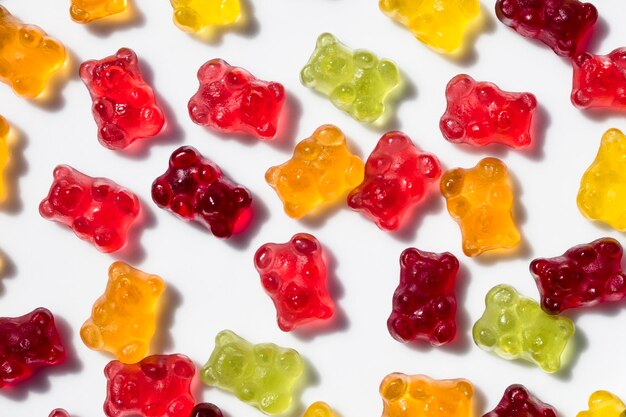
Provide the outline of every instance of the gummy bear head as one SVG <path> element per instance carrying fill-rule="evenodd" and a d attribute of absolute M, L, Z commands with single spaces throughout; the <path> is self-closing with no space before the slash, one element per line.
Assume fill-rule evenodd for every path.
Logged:
<path fill-rule="evenodd" d="M 138 270 L 123 262 L 119 261 L 112 264 L 109 269 L 109 282 L 107 286 L 106 294 L 111 300 L 115 300 L 117 306 L 131 311 L 136 310 L 140 306 L 146 305 L 147 302 L 153 302 L 158 299 L 165 289 L 163 281 L 157 276 L 153 275 L 148 275 Z"/>
<path fill-rule="evenodd" d="M 301 72 L 301 80 L 305 86 L 312 87 L 319 83 L 328 86 L 325 88 L 332 88 L 350 79 L 354 73 L 357 63 L 353 58 L 352 53 L 339 42 L 335 36 L 329 33 L 322 33 L 317 40 L 316 48 L 309 62 Z"/>
<path fill-rule="evenodd" d="M 54 171 L 54 185 L 50 192 L 49 198 L 43 200 L 40 206 L 40 213 L 46 218 L 51 218 L 57 212 L 67 216 L 74 216 L 87 210 L 90 204 L 90 190 L 85 189 L 78 177 L 82 175 L 68 166 L 64 165 L 58 165 Z"/>
<path fill-rule="evenodd" d="M 134 71 L 137 67 L 138 63 L 136 53 L 128 48 L 122 48 L 113 56 L 99 61 L 93 60 L 87 61 L 81 64 L 79 72 L 82 80 L 87 84 L 99 95 L 102 95 L 119 88 L 123 88 L 124 77 L 129 76 L 129 69 Z"/>
<path fill-rule="evenodd" d="M 251 371 L 254 366 L 254 356 L 250 344 L 246 341 L 234 333 L 228 330 L 219 332 L 215 339 L 215 349 L 210 357 L 218 359 L 213 364 L 215 369 L 206 368 L 202 376 L 205 381 L 210 384 L 214 383 L 217 378 L 224 384 L 228 386 L 233 386 L 238 384 Z"/>

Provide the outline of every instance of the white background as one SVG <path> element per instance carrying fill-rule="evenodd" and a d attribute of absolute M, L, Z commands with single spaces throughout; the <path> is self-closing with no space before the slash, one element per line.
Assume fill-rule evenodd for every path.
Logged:
<path fill-rule="evenodd" d="M 471 324 L 482 314 L 484 294 L 497 283 L 509 283 L 528 296 L 538 297 L 527 267 L 534 257 L 559 255 L 571 246 L 608 235 L 623 240 L 623 235 L 588 222 L 574 204 L 580 177 L 595 156 L 601 135 L 608 127 L 626 128 L 624 118 L 582 114 L 570 104 L 571 67 L 547 48 L 519 36 L 496 20 L 492 1 L 483 4 L 484 25 L 467 58 L 455 62 L 428 49 L 379 11 L 376 0 L 244 0 L 251 18 L 246 28 L 222 33 L 214 42 L 202 41 L 180 31 L 171 21 L 172 10 L 167 0 L 132 0 L 138 15 L 131 23 L 114 28 L 82 26 L 69 20 L 69 1 L 29 0 L 1 0 L 21 20 L 38 25 L 63 42 L 71 53 L 70 77 L 57 100 L 43 107 L 18 97 L 5 85 L 0 85 L 0 111 L 19 134 L 8 180 L 16 195 L 0 214 L 0 247 L 6 265 L 0 285 L 0 316 L 18 316 L 45 305 L 59 318 L 71 359 L 65 366 L 47 370 L 15 390 L 0 393 L 0 417 L 45 417 L 54 407 L 66 407 L 74 417 L 101 417 L 106 385 L 102 370 L 111 357 L 85 348 L 77 332 L 106 285 L 108 265 L 119 258 L 166 279 L 170 289 L 154 352 L 183 352 L 200 365 L 209 357 L 216 332 L 228 327 L 253 342 L 270 341 L 297 349 L 306 359 L 312 376 L 292 416 L 300 416 L 306 404 L 324 399 L 344 417 L 379 416 L 382 408 L 377 386 L 388 372 L 423 373 L 436 378 L 467 378 L 475 384 L 478 416 L 495 407 L 507 385 L 520 382 L 567 417 L 585 408 L 590 392 L 604 388 L 626 398 L 626 358 L 624 354 L 626 315 L 622 305 L 571 315 L 577 323 L 576 357 L 560 375 L 545 374 L 539 368 L 501 359 L 477 348 L 470 339 Z M 448 215 L 440 196 L 431 199 L 408 231 L 395 235 L 380 231 L 373 223 L 344 207 L 315 222 L 298 222 L 287 217 L 277 196 L 264 181 L 264 170 L 289 158 L 294 145 L 324 123 L 334 123 L 345 132 L 354 151 L 366 159 L 384 130 L 363 126 L 299 83 L 299 71 L 309 58 L 319 34 L 328 30 L 352 48 L 367 48 L 398 63 L 411 87 L 397 108 L 397 121 L 388 127 L 405 131 L 421 148 L 436 153 L 446 168 L 472 166 L 485 154 L 504 159 L 515 179 L 515 215 L 524 236 L 524 250 L 507 258 L 467 258 L 462 254 L 459 228 Z M 221 241 L 157 208 L 150 199 L 150 184 L 166 169 L 169 154 L 181 144 L 191 144 L 220 165 L 230 177 L 252 190 L 259 208 L 256 223 L 243 238 Z M 254 251 L 265 242 L 283 242 L 299 231 L 315 233 L 332 258 L 330 269 L 341 320 L 322 334 L 283 333 L 276 327 L 274 306 L 261 287 L 252 260 Z M 132 155 L 111 151 L 98 144 L 88 91 L 76 75 L 80 61 L 112 55 L 119 47 L 130 47 L 138 53 L 142 70 L 157 91 L 161 105 L 167 109 L 169 131 Z M 109 177 L 139 194 L 147 217 L 136 249 L 113 255 L 102 254 L 68 230 L 39 217 L 38 204 L 48 191 L 54 166 L 65 162 L 90 175 Z M 452 251 L 461 261 L 459 343 L 447 348 L 409 347 L 392 340 L 386 328 L 392 294 L 399 280 L 398 254 L 409 245 L 430 251 Z M 272 144 L 217 135 L 192 123 L 187 114 L 186 103 L 197 89 L 196 70 L 208 59 L 220 57 L 264 79 L 281 81 L 286 87 L 289 127 L 283 127 L 280 140 Z M 534 92 L 540 104 L 536 147 L 528 153 L 496 148 L 476 150 L 450 144 L 442 138 L 437 124 L 445 106 L 444 89 L 448 79 L 461 72 L 496 83 L 505 90 Z M 603 54 L 624 44 L 626 8 L 621 1 L 598 1 L 600 20 L 590 49 Z M 196 399 L 214 401 L 231 417 L 261 415 L 257 411 L 220 390 L 197 386 Z"/>

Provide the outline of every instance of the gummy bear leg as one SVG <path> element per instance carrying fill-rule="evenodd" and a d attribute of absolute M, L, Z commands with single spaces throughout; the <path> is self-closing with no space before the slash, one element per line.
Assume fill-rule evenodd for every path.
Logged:
<path fill-rule="evenodd" d="M 356 98 L 355 86 L 351 84 L 343 84 L 338 86 L 331 92 L 330 97 L 333 104 L 339 108 L 345 110 L 349 108 Z"/>
<path fill-rule="evenodd" d="M 102 349 L 104 345 L 104 342 L 99 328 L 93 323 L 87 323 L 80 329 L 80 334 L 81 338 L 87 347 L 91 349 L 98 350 Z"/>
<path fill-rule="evenodd" d="M 193 9 L 186 7 L 181 7 L 174 10 L 174 21 L 182 30 L 192 32 L 197 32 L 201 30 L 203 26 L 202 18 Z"/>
<path fill-rule="evenodd" d="M 373 122 L 382 116 L 384 110 L 384 106 L 382 102 L 377 102 L 373 100 L 357 100 L 354 105 L 354 115 L 358 120 L 368 122 Z"/>
<path fill-rule="evenodd" d="M 146 343 L 138 340 L 135 340 L 128 343 L 123 346 L 116 352 L 116 356 L 118 357 L 121 362 L 131 364 L 136 363 L 140 361 L 145 357 L 148 352 L 148 347 Z"/>
<path fill-rule="evenodd" d="M 285 394 L 265 393 L 260 400 L 260 407 L 262 411 L 268 414 L 278 414 L 288 409 L 291 402 L 291 398 L 289 395 Z"/>

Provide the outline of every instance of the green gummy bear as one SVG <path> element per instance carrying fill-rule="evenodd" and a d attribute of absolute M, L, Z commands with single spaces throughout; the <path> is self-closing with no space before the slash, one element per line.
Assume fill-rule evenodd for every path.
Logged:
<path fill-rule="evenodd" d="M 336 37 L 329 33 L 324 33 L 318 37 L 316 47 L 308 63 L 301 71 L 301 80 L 304 85 L 317 91 L 329 97 L 335 106 L 348 113 L 357 120 L 370 123 L 380 118 L 385 112 L 385 101 L 390 92 L 400 84 L 400 74 L 396 65 L 391 61 L 384 59 L 379 60 L 373 53 L 365 50 L 359 50 L 353 51 L 338 41 Z"/>
<path fill-rule="evenodd" d="M 506 359 L 524 359 L 537 365 L 547 372 L 557 372 L 561 367 L 561 356 L 575 331 L 574 324 L 570 319 L 556 315 L 549 315 L 543 311 L 538 303 L 531 299 L 519 295 L 513 287 L 506 285 L 498 285 L 490 290 L 485 299 L 486 309 L 481 318 L 473 326 L 473 337 L 476 344 L 487 351 L 493 351 L 500 356 Z"/>
<path fill-rule="evenodd" d="M 278 414 L 287 410 L 292 402 L 294 387 L 304 373 L 304 363 L 298 352 L 292 349 L 284 348 L 271 343 L 252 344 L 229 330 L 224 330 L 217 334 L 215 341 L 215 347 L 208 361 L 201 369 L 200 376 L 203 382 L 210 386 L 214 386 L 233 393 L 241 400 L 259 409 L 267 414 Z"/>

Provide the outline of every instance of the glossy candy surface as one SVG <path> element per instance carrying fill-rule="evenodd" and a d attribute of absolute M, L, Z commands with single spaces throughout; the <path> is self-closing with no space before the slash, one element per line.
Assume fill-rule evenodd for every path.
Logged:
<path fill-rule="evenodd" d="M 241 5 L 240 0 L 169 0 L 174 10 L 173 21 L 181 30 L 189 32 L 198 32 L 210 26 L 222 26 L 229 25 L 237 21 L 241 14 Z"/>
<path fill-rule="evenodd" d="M 626 48 L 619 48 L 606 55 L 594 55 L 588 52 L 578 54 L 572 58 L 573 72 L 573 84 L 571 96 L 572 103 L 577 107 L 582 109 L 593 108 L 602 108 L 626 111 Z"/>
<path fill-rule="evenodd" d="M 0 202 L 3 202 L 6 198 L 8 193 L 6 181 L 5 177 L 7 176 L 6 170 L 9 160 L 9 147 L 8 143 L 10 131 L 10 126 L 6 119 L 0 115 Z"/>
<path fill-rule="evenodd" d="M 260 80 L 242 68 L 232 66 L 222 59 L 212 59 L 204 64 L 199 70 L 197 76 L 200 83 L 198 91 L 189 101 L 188 108 L 191 119 L 196 123 L 224 133 L 241 132 L 253 135 L 261 139 L 272 139 L 276 133 L 279 119 L 285 99 L 285 88 L 279 83 Z"/>
<path fill-rule="evenodd" d="M 531 144 L 531 135 L 530 131 L 533 115 L 537 105 L 536 97 L 529 93 L 515 93 L 502 91 L 495 84 L 488 82 L 478 82 L 466 74 L 460 74 L 451 79 L 446 88 L 447 109 L 440 120 L 440 129 L 445 138 L 454 143 L 463 143 L 475 146 L 482 146 L 497 143 L 514 148 L 522 148 Z"/>
<path fill-rule="evenodd" d="M 194 406 L 190 415 L 190 417 L 223 417 L 222 411 L 215 405 L 211 403 L 199 403 Z"/>
<path fill-rule="evenodd" d="M 120 13 L 125 11 L 127 6 L 127 0 L 71 0 L 70 13 L 72 20 L 79 23 L 86 23 Z"/>
<path fill-rule="evenodd" d="M 561 356 L 573 334 L 575 330 L 573 322 L 568 318 L 546 314 L 534 300 L 519 295 L 515 289 L 507 285 L 502 284 L 491 289 L 485 299 L 486 308 L 482 316 L 475 324 L 473 328 L 473 338 L 477 345 L 487 351 L 493 351 L 502 358 L 509 359 L 523 359 L 539 366 L 546 372 L 557 372 L 561 367 Z"/>
<path fill-rule="evenodd" d="M 243 222 L 247 221 L 250 217 L 250 209 L 252 198 L 247 189 L 234 183 L 222 173 L 221 169 L 213 162 L 203 157 L 195 148 L 188 146 L 183 146 L 174 151 L 170 157 L 168 170 L 154 181 L 152 185 L 152 199 L 158 206 L 171 212 L 179 218 L 186 221 L 196 221 L 212 232 L 216 237 L 227 238 L 244 226 Z"/>
<path fill-rule="evenodd" d="M 71 417 L 67 411 L 63 409 L 56 409 L 52 410 L 48 417 Z"/>
<path fill-rule="evenodd" d="M 364 166 L 362 161 L 355 155 L 350 152 L 343 134 L 338 128 L 332 125 L 323 125 L 316 130 L 313 135 L 297 144 L 291 159 L 281 165 L 270 168 L 265 175 L 266 180 L 275 190 L 284 204 L 284 210 L 291 218 L 300 218 L 321 207 L 338 201 L 347 193 L 363 181 L 364 173 Z"/>
<path fill-rule="evenodd" d="M 54 317 L 51 312 L 44 308 L 38 308 L 27 314 L 16 318 L 0 317 L 0 389 L 6 386 L 11 386 L 29 379 L 39 368 L 57 365 L 64 361 L 66 357 L 66 352 L 54 321 Z"/>
<path fill-rule="evenodd" d="M 294 387 L 301 377 L 304 370 L 304 362 L 296 350 L 280 347 L 272 343 L 252 344 L 229 330 L 225 330 L 217 334 L 215 341 L 215 347 L 208 361 L 201 370 L 200 377 L 205 384 L 217 387 L 234 394 L 241 400 L 257 408 L 267 414 L 279 414 L 287 410 L 291 404 L 294 393 Z"/>
<path fill-rule="evenodd" d="M 157 324 L 157 316 L 159 300 L 165 289 L 165 284 L 161 278 L 155 275 L 148 274 L 132 267 L 124 262 L 119 261 L 112 264 L 109 269 L 109 278 L 105 292 L 93 305 L 91 317 L 82 325 L 80 332 L 81 339 L 90 349 L 107 351 L 116 356 L 123 363 L 137 363 L 147 355 Z"/>
<path fill-rule="evenodd" d="M 496 408 L 483 415 L 483 417 L 557 417 L 556 410 L 551 406 L 541 401 L 533 395 L 522 385 L 515 384 L 508 387 L 505 391 L 502 398 Z"/>
<path fill-rule="evenodd" d="M 384 114 L 387 106 L 386 102 L 389 95 L 401 82 L 399 70 L 394 63 L 386 59 L 379 59 L 371 52 L 364 50 L 353 51 L 341 43 L 331 33 L 324 33 L 318 37 L 316 47 L 309 61 L 301 72 L 301 80 L 304 85 L 328 96 L 334 105 L 349 114 L 357 120 L 369 123 L 376 121 Z"/>
<path fill-rule="evenodd" d="M 163 128 L 165 121 L 163 112 L 158 105 L 152 87 L 146 83 L 140 70 L 135 52 L 127 48 L 121 48 L 115 55 L 99 60 L 92 60 L 84 62 L 80 67 L 80 76 L 87 87 L 93 101 L 92 112 L 98 128 L 98 138 L 101 144 L 107 148 L 117 150 L 126 148 L 138 139 L 151 137 L 157 135 Z"/>
<path fill-rule="evenodd" d="M 123 247 L 127 241 L 129 229 L 140 213 L 140 204 L 136 195 L 107 178 L 92 178 L 78 171 L 67 165 L 58 165 L 54 171 L 54 179 L 47 197 L 40 203 L 39 210 L 42 217 L 58 222 L 72 229 L 78 237 L 91 243 L 99 250 L 103 252 L 113 252 Z"/>
<path fill-rule="evenodd" d="M 311 404 L 306 410 L 303 417 L 337 417 L 336 413 L 332 409 L 326 402 L 318 401 Z"/>
<path fill-rule="evenodd" d="M 578 413 L 576 417 L 622 417 L 626 411 L 626 407 L 622 401 L 615 395 L 609 392 L 600 390 L 592 393 L 588 401 L 589 409 Z"/>
<path fill-rule="evenodd" d="M 359 186 L 350 192 L 347 201 L 349 206 L 353 209 L 361 212 L 377 224 L 380 229 L 393 231 L 400 228 L 408 211 L 416 207 L 424 198 L 428 192 L 430 187 L 439 180 L 442 170 L 437 157 L 432 154 L 421 151 L 413 144 L 409 137 L 400 132 L 390 132 L 383 135 L 369 157 L 365 165 L 365 179 Z"/>

